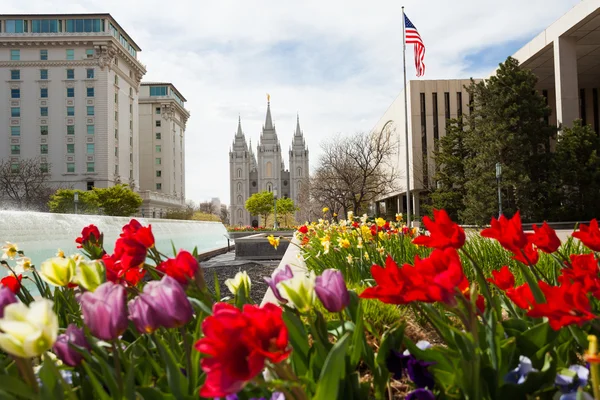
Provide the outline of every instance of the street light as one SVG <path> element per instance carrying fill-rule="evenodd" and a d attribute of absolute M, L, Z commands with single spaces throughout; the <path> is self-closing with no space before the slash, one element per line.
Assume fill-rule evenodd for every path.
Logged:
<path fill-rule="evenodd" d="M 78 212 L 78 203 L 79 199 L 78 192 L 75 192 L 74 195 L 74 206 L 75 214 L 79 213 Z"/>
<path fill-rule="evenodd" d="M 274 185 L 273 189 L 274 203 L 274 229 L 276 230 L 278 229 L 277 220 L 277 185 Z"/>
<path fill-rule="evenodd" d="M 502 202 L 501 187 L 500 182 L 501 184 L 501 180 L 502 170 L 500 162 L 496 163 L 496 177 L 497 181 L 498 197 L 499 219 L 501 215 L 502 217 Z"/>

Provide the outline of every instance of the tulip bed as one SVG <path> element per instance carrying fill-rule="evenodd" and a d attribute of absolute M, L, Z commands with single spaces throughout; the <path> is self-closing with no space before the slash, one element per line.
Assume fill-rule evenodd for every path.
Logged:
<path fill-rule="evenodd" d="M 434 219 L 424 218 L 427 234 L 402 228 L 401 221 L 355 219 L 300 227 L 297 233 L 310 273 L 293 273 L 289 267 L 266 279 L 279 304 L 254 305 L 249 295 L 252 283 L 243 271 L 226 282 L 227 298 L 218 286 L 208 289 L 194 253 L 174 249 L 171 258 L 156 248 L 151 226 L 141 226 L 135 219 L 124 227 L 111 255 L 104 251 L 102 233 L 94 226 L 85 227 L 77 240 L 82 254 L 66 256 L 60 252 L 37 267 L 14 244 L 5 244 L 2 258 L 8 272 L 0 283 L 0 399 L 207 399 L 274 400 L 389 399 L 398 381 L 407 386 L 406 399 L 578 399 L 600 398 L 600 375 L 597 343 L 600 288 L 597 253 L 600 249 L 600 230 L 595 220 L 572 234 L 582 244 L 562 244 L 546 223 L 531 234 L 523 233 L 519 215 L 492 221 L 491 228 L 468 240 L 464 231 L 442 211 L 434 211 Z M 371 327 L 374 301 L 414 312 L 435 333 L 437 345 L 412 341 L 402 317 L 378 331 Z M 31 278 L 40 294 L 34 298 L 21 281 Z M 345 280 L 353 281 L 351 286 L 367 288 L 349 291 Z M 489 248 L 490 238 L 505 250 Z"/>

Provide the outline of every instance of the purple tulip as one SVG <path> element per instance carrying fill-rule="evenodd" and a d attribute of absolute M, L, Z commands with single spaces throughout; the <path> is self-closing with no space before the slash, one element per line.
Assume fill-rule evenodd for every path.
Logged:
<path fill-rule="evenodd" d="M 137 329 L 141 333 L 148 333 L 152 332 L 161 326 L 167 328 L 174 328 L 182 326 L 189 322 L 193 316 L 193 310 L 191 305 L 182 286 L 174 279 L 166 275 L 159 281 L 154 281 L 147 283 L 143 290 L 143 293 L 129 303 L 130 318 L 134 323 Z"/>
<path fill-rule="evenodd" d="M 282 281 L 284 281 L 293 278 L 293 273 L 289 265 L 286 264 L 284 270 L 280 270 L 271 278 L 264 277 L 264 279 L 271 289 L 272 292 L 279 302 L 284 304 L 288 301 L 282 297 L 277 288 L 277 284 Z"/>
<path fill-rule="evenodd" d="M 79 328 L 73 324 L 69 324 L 65 333 L 58 336 L 53 348 L 53 351 L 61 361 L 72 367 L 78 366 L 81 362 L 84 356 L 69 344 L 72 344 L 82 348 L 90 349 L 89 343 L 87 341 L 84 334 L 83 329 Z"/>
<path fill-rule="evenodd" d="M 126 291 L 123 286 L 109 282 L 105 282 L 97 288 L 95 292 L 86 292 L 79 296 L 79 301 L 81 305 L 84 321 L 94 336 L 100 339 L 108 341 L 116 339 L 126 330 L 128 325 L 126 297 Z"/>
<path fill-rule="evenodd" d="M 330 312 L 340 312 L 348 305 L 350 300 L 348 291 L 345 284 L 342 274 L 339 270 L 331 269 L 326 269 L 321 276 L 316 277 L 315 288 L 316 293 L 325 308 Z"/>
<path fill-rule="evenodd" d="M 430 391 L 426 389 L 418 388 L 409 393 L 406 397 L 406 400 L 435 400 L 435 398 L 434 394 Z"/>
<path fill-rule="evenodd" d="M 3 285 L 0 285 L 0 318 L 3 318 L 4 314 L 4 309 L 7 305 L 18 302 L 17 301 L 17 299 L 14 293 L 7 287 Z"/>

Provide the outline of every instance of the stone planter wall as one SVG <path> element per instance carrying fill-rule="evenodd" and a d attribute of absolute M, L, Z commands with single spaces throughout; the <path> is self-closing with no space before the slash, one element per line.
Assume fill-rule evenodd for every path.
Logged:
<path fill-rule="evenodd" d="M 282 259 L 289 245 L 289 241 L 292 237 L 292 232 L 286 232 L 288 240 L 281 239 L 278 248 L 276 249 L 270 244 L 266 237 L 272 233 L 266 232 L 236 239 L 235 244 L 236 259 L 259 260 L 278 260 Z M 286 235 L 273 235 L 277 237 Z"/>
<path fill-rule="evenodd" d="M 267 236 L 272 234 L 276 237 L 281 236 L 292 236 L 294 231 L 289 230 L 285 231 L 248 231 L 242 232 L 228 231 L 229 238 L 234 240 L 245 237 L 252 236 L 259 234 L 265 234 Z"/>

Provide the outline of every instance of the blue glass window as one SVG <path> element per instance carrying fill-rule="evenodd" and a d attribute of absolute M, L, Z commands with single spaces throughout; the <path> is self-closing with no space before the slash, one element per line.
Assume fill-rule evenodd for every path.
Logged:
<path fill-rule="evenodd" d="M 94 69 L 92 68 L 88 68 L 90 69 L 86 69 L 86 75 L 87 79 L 93 79 L 95 74 L 94 73 Z"/>
<path fill-rule="evenodd" d="M 40 50 L 40 60 L 48 60 L 48 50 Z"/>
<path fill-rule="evenodd" d="M 11 117 L 20 117 L 20 107 L 11 107 Z"/>
<path fill-rule="evenodd" d="M 66 70 L 67 74 L 67 79 L 74 79 L 74 69 L 68 69 Z"/>
<path fill-rule="evenodd" d="M 67 116 L 74 116 L 75 114 L 75 107 L 71 106 L 68 106 L 67 109 Z"/>
<path fill-rule="evenodd" d="M 67 49 L 66 52 L 66 59 L 69 60 L 74 60 L 74 49 Z"/>
<path fill-rule="evenodd" d="M 154 87 L 150 87 L 150 96 L 167 96 L 167 87 L 165 86 L 152 86 Z"/>
<path fill-rule="evenodd" d="M 11 98 L 20 98 L 20 89 L 11 89 Z"/>
<path fill-rule="evenodd" d="M 44 69 L 40 70 L 40 79 L 43 80 L 47 80 L 48 78 L 48 71 L 47 69 Z"/>
<path fill-rule="evenodd" d="M 5 31 L 8 33 L 23 33 L 24 29 L 24 20 L 6 20 L 5 25 Z"/>
<path fill-rule="evenodd" d="M 87 97 L 94 97 L 94 87 L 88 87 L 87 90 Z"/>
<path fill-rule="evenodd" d="M 21 60 L 20 59 L 20 50 L 18 49 L 11 49 L 10 52 L 10 60 L 15 61 Z"/>
<path fill-rule="evenodd" d="M 20 136 L 20 126 L 11 126 L 11 136 Z"/>
<path fill-rule="evenodd" d="M 94 116 L 94 106 L 87 106 L 87 116 Z"/>
<path fill-rule="evenodd" d="M 95 132 L 95 126 L 93 125 L 87 125 L 87 134 L 94 134 Z"/>
<path fill-rule="evenodd" d="M 40 107 L 40 115 L 43 116 L 48 116 L 48 107 Z"/>
<path fill-rule="evenodd" d="M 67 19 L 66 24 L 66 32 L 103 32 L 103 24 L 101 19 Z"/>
<path fill-rule="evenodd" d="M 31 25 L 33 33 L 54 33 L 58 32 L 58 20 L 33 20 Z"/>
<path fill-rule="evenodd" d="M 48 88 L 40 88 L 40 97 L 43 98 L 47 98 L 48 96 Z"/>
<path fill-rule="evenodd" d="M 75 93 L 74 90 L 74 88 L 67 88 L 67 97 L 74 97 Z"/>
<path fill-rule="evenodd" d="M 11 70 L 11 80 L 20 80 L 20 70 Z"/>

